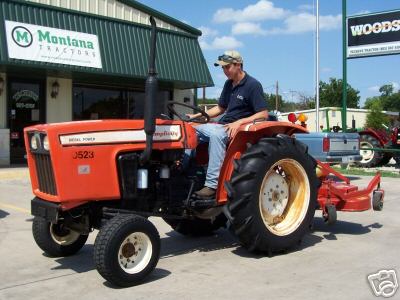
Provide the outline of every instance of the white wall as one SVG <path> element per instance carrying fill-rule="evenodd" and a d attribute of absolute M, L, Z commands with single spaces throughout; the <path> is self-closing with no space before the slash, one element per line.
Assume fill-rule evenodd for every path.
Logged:
<path fill-rule="evenodd" d="M 327 120 L 326 113 L 328 112 L 329 123 L 329 127 L 338 126 L 342 127 L 341 108 L 330 107 L 326 108 L 320 108 L 319 117 L 319 124 L 323 126 L 323 130 L 327 129 Z M 366 121 L 366 117 L 369 111 L 365 109 L 359 109 L 347 108 L 347 115 L 346 122 L 349 129 L 352 125 L 352 119 L 356 120 L 356 128 L 360 128 L 364 127 Z M 308 117 L 307 124 L 307 129 L 312 132 L 316 132 L 316 115 L 315 110 L 305 110 L 296 112 L 296 114 L 304 113 Z M 290 113 L 282 113 L 282 119 L 287 122 L 287 115 Z"/>
<path fill-rule="evenodd" d="M 0 73 L 0 78 L 2 78 L 4 80 L 3 85 L 3 90 L 0 95 L 0 128 L 6 128 L 7 120 L 7 81 L 6 74 L 4 73 Z"/>
<path fill-rule="evenodd" d="M 114 0 L 25 0 L 27 1 L 50 5 L 78 11 L 90 13 L 109 17 L 143 24 L 150 25 L 149 20 L 149 15 L 134 8 L 126 5 L 118 1 Z M 161 20 L 155 19 L 158 27 L 176 31 L 184 31 L 176 27 Z"/>
<path fill-rule="evenodd" d="M 70 79 L 57 78 L 51 77 L 47 77 L 47 81 L 46 83 L 47 87 L 46 98 L 46 123 L 63 122 L 72 120 L 72 80 Z M 59 89 L 59 95 L 55 98 L 51 97 L 52 86 L 56 79 L 60 86 Z"/>

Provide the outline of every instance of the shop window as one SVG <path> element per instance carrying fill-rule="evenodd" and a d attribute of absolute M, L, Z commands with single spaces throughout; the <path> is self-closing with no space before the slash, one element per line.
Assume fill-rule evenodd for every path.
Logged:
<path fill-rule="evenodd" d="M 143 119 L 144 113 L 144 109 L 145 95 L 144 91 L 98 87 L 79 85 L 74 85 L 73 90 L 73 120 L 107 119 Z M 166 113 L 166 102 L 171 98 L 171 91 L 159 91 L 156 103 L 156 114 L 158 115 Z"/>

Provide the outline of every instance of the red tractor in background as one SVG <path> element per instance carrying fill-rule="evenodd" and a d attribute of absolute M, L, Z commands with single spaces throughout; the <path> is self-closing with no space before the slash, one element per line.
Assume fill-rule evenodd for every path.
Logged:
<path fill-rule="evenodd" d="M 390 131 L 383 129 L 380 130 L 369 128 L 359 132 L 360 138 L 360 153 L 362 156 L 362 160 L 356 163 L 357 166 L 369 168 L 374 167 L 382 166 L 387 164 L 393 157 L 399 165 L 400 161 L 400 136 L 399 127 L 393 127 Z"/>
<path fill-rule="evenodd" d="M 118 286 L 131 286 L 143 280 L 156 267 L 160 252 L 160 237 L 154 225 L 147 218 L 151 216 L 162 217 L 174 230 L 185 235 L 203 235 L 211 233 L 227 224 L 243 246 L 249 250 L 270 254 L 295 247 L 311 227 L 316 209 L 320 208 L 326 221 L 332 224 L 336 219 L 336 210 L 361 211 L 371 209 L 371 203 L 375 210 L 382 210 L 384 192 L 379 189 L 380 175 L 376 175 L 364 191 L 350 184 L 349 180 L 309 155 L 307 147 L 292 136 L 296 133 L 307 132 L 305 128 L 291 123 L 265 120 L 243 125 L 227 146 L 227 151 L 220 173 L 216 197 L 207 201 L 195 198 L 192 192 L 203 186 L 208 157 L 207 148 L 198 144 L 193 122 L 207 122 L 210 117 L 196 106 L 191 109 L 201 112 L 205 119 L 187 120 L 174 110 L 174 106 L 182 104 L 172 102 L 167 107 L 179 120 L 156 119 L 154 109 L 157 90 L 155 67 L 156 22 L 151 18 L 152 30 L 149 74 L 146 83 L 145 120 L 100 120 L 38 125 L 25 128 L 24 133 L 32 189 L 35 196 L 31 203 L 31 210 L 34 217 L 32 228 L 33 236 L 39 247 L 50 256 L 65 256 L 75 254 L 83 247 L 90 233 L 95 229 L 99 229 L 94 246 L 94 260 L 97 270 L 105 279 Z M 185 149 L 196 149 L 196 157 L 185 165 Z M 342 182 L 334 181 L 330 174 L 337 176 Z"/>

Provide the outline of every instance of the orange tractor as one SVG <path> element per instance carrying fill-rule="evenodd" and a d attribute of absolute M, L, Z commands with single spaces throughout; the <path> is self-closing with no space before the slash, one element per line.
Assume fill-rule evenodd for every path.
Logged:
<path fill-rule="evenodd" d="M 226 156 L 221 169 L 216 197 L 208 201 L 200 200 L 192 196 L 194 191 L 203 186 L 207 161 L 207 148 L 198 144 L 193 122 L 203 120 L 186 120 L 175 111 L 172 102 L 168 109 L 181 120 L 156 119 L 154 112 L 157 84 L 154 67 L 156 30 L 152 19 L 152 43 L 149 75 L 146 82 L 145 120 L 100 120 L 38 125 L 25 128 L 25 144 L 34 198 L 30 204 L 34 218 L 32 230 L 35 241 L 44 252 L 51 256 L 65 256 L 74 254 L 82 248 L 93 229 L 99 230 L 94 247 L 94 259 L 97 270 L 107 281 L 120 286 L 131 286 L 143 280 L 155 267 L 159 259 L 160 239 L 156 228 L 147 218 L 151 216 L 162 217 L 175 231 L 187 235 L 202 235 L 209 234 L 227 224 L 245 248 L 251 251 L 271 253 L 293 248 L 311 228 L 316 208 L 321 208 L 326 221 L 331 223 L 335 220 L 336 210 L 362 211 L 371 208 L 371 192 L 375 209 L 382 209 L 383 193 L 379 188 L 380 176 L 376 176 L 365 190 L 360 191 L 343 177 L 344 183 L 333 181 L 328 175 L 334 171 L 327 165 L 319 163 L 308 154 L 306 146 L 291 136 L 296 133 L 307 132 L 303 127 L 288 122 L 264 121 L 243 125 L 227 146 Z M 187 164 L 183 163 L 185 149 L 196 149 L 196 157 Z M 200 113 L 208 120 L 207 114 L 196 107 L 191 107 Z"/>

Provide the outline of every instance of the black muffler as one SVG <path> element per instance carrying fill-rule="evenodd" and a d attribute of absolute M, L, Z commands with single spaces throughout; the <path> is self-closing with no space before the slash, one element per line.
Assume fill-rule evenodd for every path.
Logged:
<path fill-rule="evenodd" d="M 150 22 L 152 27 L 151 30 L 151 41 L 150 48 L 149 67 L 148 74 L 145 85 L 145 93 L 144 116 L 144 128 L 146 135 L 146 147 L 140 157 L 141 164 L 147 163 L 150 158 L 152 150 L 153 140 L 153 135 L 155 131 L 155 108 L 158 90 L 158 80 L 156 76 L 157 74 L 155 69 L 156 47 L 156 38 L 157 32 L 155 19 L 151 15 Z"/>

